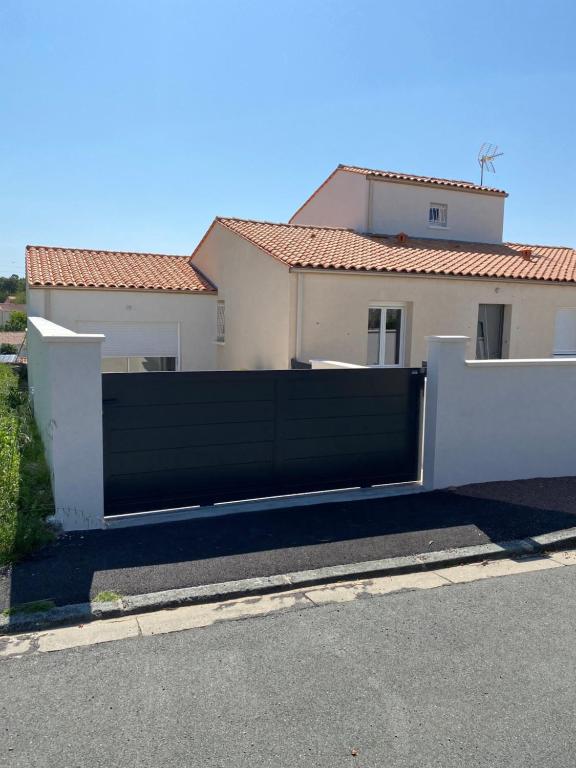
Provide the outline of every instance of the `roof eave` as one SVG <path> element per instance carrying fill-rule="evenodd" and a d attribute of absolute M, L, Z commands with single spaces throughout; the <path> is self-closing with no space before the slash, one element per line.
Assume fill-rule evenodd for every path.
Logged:
<path fill-rule="evenodd" d="M 436 272 L 401 271 L 368 269 L 351 269 L 347 267 L 312 267 L 293 265 L 289 267 L 291 272 L 328 273 L 346 275 L 377 277 L 398 277 L 444 279 L 449 279 L 515 283 L 520 282 L 572 287 L 576 287 L 576 280 L 556 280 L 543 278 L 500 276 L 465 275 Z"/>
<path fill-rule="evenodd" d="M 110 286 L 63 285 L 51 283 L 46 283 L 40 284 L 28 282 L 26 287 L 31 290 L 41 290 L 45 289 L 54 290 L 71 290 L 94 291 L 127 292 L 136 292 L 193 295 L 217 295 L 217 288 L 207 289 L 190 289 L 147 287 Z"/>

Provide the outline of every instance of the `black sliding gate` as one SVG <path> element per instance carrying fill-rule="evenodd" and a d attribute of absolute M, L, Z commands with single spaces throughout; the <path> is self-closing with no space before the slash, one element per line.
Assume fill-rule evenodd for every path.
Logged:
<path fill-rule="evenodd" d="M 420 402 L 424 375 L 419 369 L 392 369 L 245 371 L 103 374 L 104 475 L 106 515 L 331 489 L 417 480 L 419 461 Z"/>

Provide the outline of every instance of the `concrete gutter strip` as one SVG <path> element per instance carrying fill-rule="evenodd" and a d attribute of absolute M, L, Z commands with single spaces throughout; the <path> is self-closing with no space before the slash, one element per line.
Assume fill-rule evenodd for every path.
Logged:
<path fill-rule="evenodd" d="M 92 621 L 175 608 L 187 605 L 211 603 L 290 590 L 296 588 L 381 576 L 404 574 L 421 570 L 436 569 L 453 565 L 518 556 L 534 555 L 550 549 L 561 547 L 576 543 L 576 527 L 525 539 L 423 553 L 415 555 L 327 567 L 266 577 L 260 577 L 124 597 L 116 601 L 83 603 L 57 607 L 44 612 L 14 614 L 10 616 L 0 616 L 0 634 L 31 632 L 54 626 L 83 624 Z"/>

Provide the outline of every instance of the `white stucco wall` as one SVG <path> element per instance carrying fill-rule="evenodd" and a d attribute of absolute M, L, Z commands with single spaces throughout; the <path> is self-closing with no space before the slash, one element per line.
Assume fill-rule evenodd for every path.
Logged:
<path fill-rule="evenodd" d="M 502 241 L 504 208 L 504 197 L 485 194 L 391 182 L 372 180 L 370 223 L 369 230 L 374 233 L 389 234 L 404 232 L 413 237 L 458 240 L 477 242 L 497 243 Z M 438 228 L 430 227 L 428 221 L 430 203 L 446 204 L 448 208 L 447 228 Z"/>
<path fill-rule="evenodd" d="M 50 472 L 55 506 L 55 518 L 65 530 L 97 529 L 103 527 L 104 499 L 103 481 L 101 356 L 100 347 L 104 338 L 100 335 L 77 334 L 39 317 L 28 317 L 28 359 L 29 389 L 33 404 L 35 419 L 41 435 Z"/>
<path fill-rule="evenodd" d="M 365 177 L 357 173 L 342 171 L 337 171 L 299 212 L 294 215 L 289 222 L 293 224 L 349 228 L 363 232 L 367 230 L 368 222 L 367 218 L 368 188 Z"/>
<path fill-rule="evenodd" d="M 441 488 L 482 482 L 576 475 L 576 469 L 576 359 L 546 360 L 466 361 L 467 338 L 431 338 L 427 356 L 428 364 L 424 445 L 424 484 L 429 488 Z"/>
<path fill-rule="evenodd" d="M 384 234 L 394 234 L 404 232 L 413 237 L 495 243 L 502 242 L 505 197 L 474 192 L 376 179 L 368 179 L 362 174 L 339 170 L 329 179 L 290 221 L 295 224 L 352 228 L 357 231 Z M 448 226 L 444 228 L 429 227 L 428 219 L 430 203 L 446 204 L 448 208 Z"/>
<path fill-rule="evenodd" d="M 505 353 L 509 358 L 548 357 L 553 355 L 556 312 L 561 308 L 576 306 L 576 287 L 517 281 L 494 281 L 340 273 L 300 272 L 301 322 L 300 360 L 325 359 L 366 365 L 368 308 L 372 305 L 401 304 L 406 308 L 405 360 L 407 365 L 418 366 L 427 357 L 426 338 L 430 335 L 464 335 L 472 337 L 467 356 L 474 358 L 477 327 L 478 306 L 481 302 L 510 305 L 510 333 L 505 338 Z"/>
<path fill-rule="evenodd" d="M 29 314 L 44 317 L 58 324 L 75 331 L 80 330 L 79 324 L 83 322 L 175 322 L 179 325 L 180 360 L 181 370 L 213 370 L 216 366 L 216 354 L 214 344 L 216 321 L 216 297 L 212 295 L 180 294 L 171 292 L 38 288 L 28 288 L 27 295 Z"/>
<path fill-rule="evenodd" d="M 288 369 L 290 362 L 290 274 L 288 268 L 221 224 L 216 223 L 195 254 L 194 262 L 210 280 L 218 286 L 218 299 L 225 301 L 226 342 L 222 344 L 216 344 L 218 369 L 231 370 L 254 369 Z M 212 343 L 214 339 L 213 333 L 210 337 Z"/>

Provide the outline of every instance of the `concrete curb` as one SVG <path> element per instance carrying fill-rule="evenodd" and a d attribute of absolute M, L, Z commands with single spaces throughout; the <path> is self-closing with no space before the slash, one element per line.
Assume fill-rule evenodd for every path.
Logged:
<path fill-rule="evenodd" d="M 0 635 L 36 631 L 52 627 L 87 623 L 91 621 L 114 618 L 190 605 L 216 602 L 332 583 L 379 576 L 393 575 L 425 570 L 434 570 L 453 565 L 518 556 L 539 554 L 546 550 L 557 549 L 576 543 L 576 527 L 524 539 L 423 553 L 415 555 L 321 568 L 266 577 L 261 577 L 123 597 L 119 600 L 103 603 L 93 602 L 57 607 L 44 612 L 0 616 Z"/>

